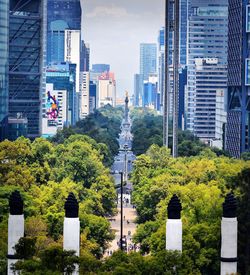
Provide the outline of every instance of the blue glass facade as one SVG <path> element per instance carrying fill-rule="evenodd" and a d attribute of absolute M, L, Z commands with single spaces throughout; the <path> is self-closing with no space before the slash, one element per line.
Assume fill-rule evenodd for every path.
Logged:
<path fill-rule="evenodd" d="M 96 91 L 97 87 L 95 83 L 92 81 L 90 81 L 89 86 L 89 107 L 90 113 L 93 113 L 97 106 L 96 105 Z"/>
<path fill-rule="evenodd" d="M 0 140 L 2 140 L 6 138 L 8 133 L 7 129 L 8 113 L 8 35 L 9 37 L 8 30 L 9 5 L 9 0 L 0 0 Z"/>
<path fill-rule="evenodd" d="M 51 62 L 60 62 L 64 61 L 64 30 L 66 29 L 81 30 L 81 11 L 80 0 L 70 0 L 66 1 L 62 0 L 48 0 L 47 9 L 48 9 L 47 16 L 47 65 Z"/>
<path fill-rule="evenodd" d="M 179 128 L 182 128 L 183 119 L 185 116 L 185 89 L 187 82 L 187 67 L 183 67 L 185 68 L 182 68 L 180 73 L 179 76 L 179 98 L 178 115 L 178 124 Z"/>
<path fill-rule="evenodd" d="M 242 153 L 250 151 L 250 96 L 249 75 L 249 64 L 250 52 L 249 54 L 250 47 L 248 42 L 250 38 L 249 27 L 249 18 L 250 18 L 248 1 L 244 0 L 229 0 L 229 13 L 228 36 L 228 97 L 227 112 L 228 112 L 226 128 L 226 148 L 233 157 L 239 158 Z"/>
<path fill-rule="evenodd" d="M 73 125 L 76 123 L 75 110 L 76 96 L 77 96 L 75 84 L 76 80 L 76 66 L 75 64 L 71 64 L 67 62 L 63 62 L 59 63 L 53 63 L 47 67 L 46 74 L 46 82 L 49 83 L 53 84 L 54 90 L 67 90 L 67 116 L 68 124 Z"/>
<path fill-rule="evenodd" d="M 34 138 L 40 135 L 41 120 L 40 105 L 43 77 L 44 55 L 46 51 L 43 44 L 44 38 L 44 25 L 46 21 L 46 8 L 44 0 L 30 1 L 10 1 L 9 26 L 9 117 L 13 118 L 20 117 L 27 118 L 28 123 L 27 132 L 29 138 Z"/>
<path fill-rule="evenodd" d="M 157 87 L 157 83 L 145 82 L 143 88 L 143 92 L 142 103 L 143 107 L 154 107 L 155 110 L 157 110 L 157 106 L 159 106 L 158 99 Z"/>
<path fill-rule="evenodd" d="M 153 43 L 144 43 L 140 44 L 140 73 L 142 76 L 142 80 L 148 80 L 149 75 L 153 73 L 154 75 L 157 71 L 156 65 L 157 63 L 157 45 Z"/>
<path fill-rule="evenodd" d="M 180 0 L 180 64 L 182 65 L 186 65 L 187 63 L 187 24 L 188 2 L 187 0 Z"/>
<path fill-rule="evenodd" d="M 134 96 L 135 100 L 134 102 L 134 106 L 139 106 L 140 94 L 139 95 L 140 91 L 140 78 L 141 78 L 140 74 L 135 74 L 134 77 Z"/>

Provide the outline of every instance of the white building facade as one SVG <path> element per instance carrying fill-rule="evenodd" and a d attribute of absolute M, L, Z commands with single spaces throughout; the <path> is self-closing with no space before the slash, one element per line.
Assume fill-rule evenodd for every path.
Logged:
<path fill-rule="evenodd" d="M 218 65 L 227 66 L 227 44 L 228 22 L 228 0 L 222 0 L 216 3 L 215 7 L 215 0 L 189 0 L 188 5 L 188 36 L 187 43 L 188 47 L 187 56 L 187 63 L 188 67 L 187 74 L 187 106 L 184 107 L 187 111 L 186 120 L 187 129 L 194 132 L 195 124 L 195 110 L 196 90 L 196 66 L 195 61 L 197 58 L 206 59 L 218 58 Z"/>
<path fill-rule="evenodd" d="M 216 97 L 219 91 L 226 89 L 227 85 L 227 66 L 219 64 L 218 58 L 195 58 L 194 85 L 195 88 L 194 99 L 193 116 L 194 126 L 193 130 L 195 135 L 207 144 L 211 144 L 211 141 L 216 139 Z"/>
<path fill-rule="evenodd" d="M 79 94 L 80 98 L 79 100 L 80 110 L 80 119 L 84 119 L 90 112 L 90 100 L 89 91 L 90 77 L 90 73 L 88 72 L 80 72 L 80 90 Z"/>

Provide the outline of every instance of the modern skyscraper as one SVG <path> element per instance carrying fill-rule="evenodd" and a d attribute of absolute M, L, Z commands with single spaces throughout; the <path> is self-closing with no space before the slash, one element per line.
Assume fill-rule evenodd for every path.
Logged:
<path fill-rule="evenodd" d="M 196 66 L 195 61 L 197 58 L 206 59 L 216 58 L 218 61 L 214 68 L 213 77 L 215 76 L 218 66 L 224 66 L 226 73 L 227 57 L 227 52 L 228 8 L 228 0 L 222 0 L 216 4 L 214 0 L 189 0 L 188 12 L 189 16 L 188 33 L 188 61 L 187 84 L 187 92 L 188 96 L 187 103 L 187 114 L 186 118 L 187 128 L 193 132 L 196 126 L 195 123 L 195 112 L 197 109 L 195 104 L 198 97 L 196 94 L 196 87 L 198 83 L 200 87 L 200 92 L 204 93 L 205 98 L 203 98 L 204 102 L 204 107 L 209 101 L 211 96 L 214 98 L 213 108 L 210 112 L 215 113 L 215 97 L 216 96 L 207 94 L 207 98 L 205 95 L 209 89 L 214 89 L 212 82 L 202 85 L 202 81 L 209 82 L 209 75 L 204 75 L 204 78 L 196 79 Z M 225 80 L 223 75 L 222 77 L 221 84 L 222 84 L 221 88 L 224 88 Z M 219 89 L 219 85 L 215 86 Z"/>
<path fill-rule="evenodd" d="M 54 62 L 60 62 L 64 61 L 64 51 L 65 31 L 66 29 L 77 30 L 81 30 L 81 11 L 80 0 L 70 0 L 66 1 L 62 0 L 48 0 L 47 27 L 47 64 Z"/>
<path fill-rule="evenodd" d="M 135 74 L 134 77 L 134 98 L 135 96 L 134 106 L 140 106 L 140 91 L 141 75 L 139 74 Z"/>
<path fill-rule="evenodd" d="M 227 92 L 227 88 L 225 89 L 217 90 L 216 99 L 216 113 L 215 120 L 216 118 L 215 126 L 216 124 L 215 131 L 215 141 L 214 139 L 211 145 L 220 149 L 225 149 L 225 138 L 226 130 L 225 132 L 226 127 L 227 117 L 226 103 L 227 101 L 226 96 Z"/>
<path fill-rule="evenodd" d="M 28 128 L 27 136 L 33 139 L 41 134 L 41 100 L 42 92 L 45 91 L 45 75 L 46 45 L 46 1 L 42 0 L 24 1 L 25 0 L 20 1 L 10 0 L 9 27 L 9 118 L 27 118 Z"/>
<path fill-rule="evenodd" d="M 97 105 L 98 107 L 102 107 L 108 104 L 109 104 L 114 107 L 116 103 L 116 84 L 114 76 L 114 73 L 110 72 L 106 72 L 99 76 L 98 84 L 97 101 Z"/>
<path fill-rule="evenodd" d="M 75 102 L 74 113 L 75 121 L 78 121 L 79 117 L 79 110 L 80 106 L 79 105 L 80 95 L 79 93 L 80 89 L 79 84 L 80 86 L 80 42 L 81 44 L 80 37 L 80 30 L 65 30 L 65 43 L 64 56 L 64 60 L 72 64 L 76 64 L 76 81 L 75 85 L 76 89 L 76 98 Z"/>
<path fill-rule="evenodd" d="M 9 29 L 9 24 L 8 20 L 9 16 L 9 0 L 0 0 L 0 16 L 1 20 L 0 29 L 0 141 L 6 138 L 7 138 L 8 133 L 7 129 L 8 117 L 8 51 Z"/>
<path fill-rule="evenodd" d="M 165 33 L 165 29 L 164 27 L 160 29 L 158 37 L 158 91 L 160 95 L 160 103 L 162 109 L 163 103 L 163 97 L 165 89 Z"/>
<path fill-rule="evenodd" d="M 180 64 L 185 66 L 187 63 L 187 27 L 188 23 L 187 19 L 188 11 L 188 0 L 180 0 L 180 31 L 179 33 L 180 37 L 179 39 L 180 43 L 179 48 L 180 52 L 179 56 L 180 58 Z"/>
<path fill-rule="evenodd" d="M 143 90 L 142 105 L 143 107 L 147 107 L 156 110 L 158 110 L 159 107 L 157 86 L 158 85 L 158 81 L 157 74 L 150 74 L 147 81 L 144 81 Z"/>
<path fill-rule="evenodd" d="M 250 54 L 249 52 L 250 48 L 249 44 L 250 30 L 250 6 L 248 1 L 238 0 L 229 0 L 229 11 L 228 34 L 228 112 L 226 130 L 226 148 L 233 157 L 239 158 L 242 153 L 250 150 Z"/>
<path fill-rule="evenodd" d="M 80 114 L 80 119 L 84 119 L 90 112 L 89 102 L 90 94 L 89 87 L 90 89 L 90 76 L 89 72 L 81 72 L 80 75 L 80 90 L 79 94 L 80 98 L 79 103 L 80 108 L 79 112 L 80 110 L 79 116 Z"/>
<path fill-rule="evenodd" d="M 153 43 L 141 43 L 140 46 L 140 89 L 139 98 L 143 98 L 144 81 L 148 80 L 150 74 L 156 74 L 157 72 L 157 44 Z"/>
<path fill-rule="evenodd" d="M 142 76 L 142 81 L 147 80 L 150 74 L 154 74 L 157 73 L 157 67 L 156 69 L 157 61 L 157 44 L 153 43 L 141 43 L 140 46 L 140 73 Z"/>
<path fill-rule="evenodd" d="M 85 43 L 82 39 L 81 41 L 81 46 L 80 63 L 80 70 L 81 72 L 85 72 L 89 71 L 90 52 L 90 48 L 89 44 Z"/>
<path fill-rule="evenodd" d="M 96 99 L 97 85 L 92 81 L 90 81 L 89 88 L 89 109 L 90 113 L 93 113 L 95 111 L 96 107 Z"/>
<path fill-rule="evenodd" d="M 46 80 L 48 84 L 53 84 L 53 89 L 61 91 L 66 90 L 67 92 L 67 115 L 66 117 L 67 125 L 74 125 L 76 122 L 75 112 L 76 104 L 75 105 L 77 95 L 76 90 L 76 66 L 75 64 L 71 64 L 67 62 L 62 62 L 60 63 L 54 63 L 47 67 L 46 76 Z M 44 91 L 43 98 L 43 108 L 45 108 L 46 101 L 47 97 L 47 93 L 45 92 Z"/>
<path fill-rule="evenodd" d="M 227 70 L 226 65 L 219 64 L 218 58 L 196 58 L 195 60 L 194 81 L 195 85 L 194 102 L 194 134 L 207 144 L 211 144 L 212 140 L 216 139 L 216 96 L 219 91 L 226 89 L 227 83 Z"/>

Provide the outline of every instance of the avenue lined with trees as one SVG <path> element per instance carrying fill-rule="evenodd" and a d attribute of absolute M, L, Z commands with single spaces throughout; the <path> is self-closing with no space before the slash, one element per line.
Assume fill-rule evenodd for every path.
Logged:
<path fill-rule="evenodd" d="M 250 273 L 250 242 L 249 238 L 250 226 L 250 161 L 233 159 L 226 156 L 224 152 L 211 150 L 186 131 L 179 136 L 183 140 L 179 146 L 181 156 L 175 159 L 171 157 L 169 150 L 161 146 L 161 118 L 150 111 L 132 110 L 130 114 L 133 120 L 132 130 L 134 135 L 133 150 L 138 154 L 131 177 L 133 185 L 132 202 L 136 206 L 138 227 L 132 241 L 140 246 L 140 253 L 133 252 L 128 254 L 119 251 L 107 258 L 102 257 L 110 242 L 114 237 L 108 218 L 116 213 L 116 190 L 109 169 L 116 153 L 121 120 L 123 116 L 123 110 L 107 106 L 78 123 L 75 128 L 66 128 L 50 140 L 38 138 L 32 142 L 24 138 L 20 138 L 13 142 L 7 141 L 0 142 L 0 273 L 4 274 L 6 267 L 7 241 L 8 198 L 14 190 L 19 190 L 24 201 L 25 229 L 25 237 L 21 239 L 16 247 L 17 254 L 25 258 L 16 265 L 16 269 L 25 274 L 71 274 L 75 264 L 79 264 L 81 274 L 147 274 L 214 275 L 219 273 L 220 257 L 220 226 L 222 211 L 222 204 L 227 193 L 233 191 L 238 200 L 239 242 L 239 271 L 241 275 Z M 79 203 L 79 214 L 81 229 L 81 250 L 79 259 L 72 251 L 62 251 L 62 236 L 65 200 L 70 192 L 74 193 Z M 177 194 L 182 203 L 183 239 L 183 253 L 165 251 L 165 238 L 167 213 L 166 209 L 169 201 L 173 194 Z"/>

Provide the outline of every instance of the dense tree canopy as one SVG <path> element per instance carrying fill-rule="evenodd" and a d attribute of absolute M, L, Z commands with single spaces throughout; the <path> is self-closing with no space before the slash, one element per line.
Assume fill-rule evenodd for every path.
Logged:
<path fill-rule="evenodd" d="M 98 143 L 98 147 L 99 151 L 103 154 L 104 158 L 104 164 L 108 166 L 112 164 L 113 158 L 118 152 L 119 147 L 118 140 L 119 135 L 120 131 L 120 126 L 122 121 L 123 115 L 123 108 L 115 108 L 110 105 L 105 105 L 104 107 L 100 108 L 93 113 L 88 116 L 84 119 L 76 123 L 76 126 L 67 128 L 65 128 L 57 133 L 51 140 L 57 143 L 63 143 L 65 139 L 66 139 L 72 135 L 79 134 L 86 135 L 92 138 Z"/>
<path fill-rule="evenodd" d="M 234 190 L 235 194 L 241 199 L 239 213 L 242 213 L 238 220 L 242 222 L 239 226 L 242 227 L 240 235 L 241 244 L 246 250 L 246 244 L 250 247 L 248 242 L 243 244 L 243 239 L 247 237 L 247 230 L 249 230 L 249 222 L 244 224 L 244 219 L 249 221 L 249 194 L 248 181 L 250 163 L 242 160 L 231 159 L 225 156 L 217 157 L 215 153 L 206 147 L 198 156 L 192 157 L 172 158 L 168 149 L 153 144 L 149 149 L 146 154 L 141 155 L 137 158 L 132 176 L 132 180 L 134 185 L 133 198 L 133 202 L 136 206 L 138 217 L 139 226 L 133 240 L 140 244 L 142 253 L 157 255 L 165 249 L 165 237 L 167 213 L 166 208 L 170 199 L 173 194 L 177 194 L 181 201 L 183 209 L 182 213 L 183 229 L 183 253 L 187 258 L 193 269 L 197 270 L 197 274 L 211 275 L 219 273 L 220 233 L 220 228 L 222 212 L 222 205 L 225 196 L 229 191 Z M 249 261 L 249 256 L 242 252 L 243 261 Z"/>
<path fill-rule="evenodd" d="M 163 118 L 154 111 L 149 109 L 139 108 L 134 108 L 131 112 L 131 117 L 133 121 L 132 127 L 133 141 L 132 151 L 137 155 L 146 153 L 149 147 L 154 144 L 162 146 L 163 142 Z M 178 130 L 178 156 L 195 156 L 199 154 L 199 153 L 207 146 L 203 143 L 189 131 L 184 131 Z M 216 154 L 217 156 L 224 155 L 229 155 L 224 151 L 220 150 L 216 148 L 211 148 Z M 172 141 L 173 140 L 169 139 L 169 146 L 171 147 Z"/>
<path fill-rule="evenodd" d="M 20 245 L 21 250 L 23 246 L 28 247 L 26 259 L 30 261 L 35 257 L 39 257 L 42 252 L 62 244 L 62 236 L 64 212 L 64 203 L 69 193 L 73 192 L 79 202 L 79 214 L 84 250 L 99 258 L 106 248 L 108 243 L 113 237 L 110 225 L 105 216 L 111 215 L 116 211 L 115 206 L 116 194 L 113 180 L 109 174 L 109 170 L 103 165 L 105 144 L 99 144 L 88 136 L 75 134 L 70 136 L 61 143 L 56 144 L 42 138 L 38 138 L 32 142 L 24 138 L 20 138 L 13 142 L 7 141 L 0 142 L 0 232 L 1 236 L 0 247 L 0 273 L 5 270 L 7 249 L 7 219 L 9 211 L 8 199 L 13 190 L 19 190 L 24 200 L 25 227 L 26 237 Z M 35 266 L 39 263 L 33 262 Z M 59 251 L 55 253 L 63 253 Z"/>

